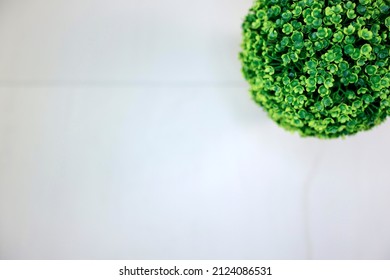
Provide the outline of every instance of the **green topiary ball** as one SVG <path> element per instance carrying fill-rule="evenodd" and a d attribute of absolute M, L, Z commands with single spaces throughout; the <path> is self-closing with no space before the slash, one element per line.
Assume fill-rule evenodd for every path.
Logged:
<path fill-rule="evenodd" d="M 353 1 L 327 0 L 256 0 L 243 24 L 243 34 L 244 38 L 240 58 L 242 62 L 244 75 L 250 85 L 250 92 L 256 102 L 261 105 L 280 126 L 292 131 L 297 131 L 303 136 L 313 136 L 321 138 L 332 138 L 354 134 L 360 131 L 367 130 L 381 123 L 390 113 L 390 0 L 357 0 Z"/>

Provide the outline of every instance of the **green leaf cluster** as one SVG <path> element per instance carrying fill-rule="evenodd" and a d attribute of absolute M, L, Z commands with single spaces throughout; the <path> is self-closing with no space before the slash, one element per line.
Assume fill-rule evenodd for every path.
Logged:
<path fill-rule="evenodd" d="M 250 86 L 252 98 L 267 111 L 270 117 L 283 127 L 292 131 L 297 131 L 303 136 L 312 136 L 322 138 L 333 138 L 356 134 L 361 131 L 368 130 L 384 121 L 390 112 L 390 0 L 255 0 L 243 24 L 243 41 L 240 56 L 244 75 Z"/>

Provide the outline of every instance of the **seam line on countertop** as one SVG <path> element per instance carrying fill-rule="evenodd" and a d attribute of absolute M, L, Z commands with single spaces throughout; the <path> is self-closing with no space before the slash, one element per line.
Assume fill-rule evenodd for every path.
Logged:
<path fill-rule="evenodd" d="M 0 87 L 20 88 L 27 87 L 88 87 L 100 87 L 104 88 L 127 87 L 134 87 L 157 88 L 205 88 L 209 87 L 226 88 L 246 88 L 247 86 L 246 82 L 232 81 L 213 82 L 211 81 L 181 81 L 177 82 L 155 81 L 86 81 L 26 81 L 0 81 Z"/>

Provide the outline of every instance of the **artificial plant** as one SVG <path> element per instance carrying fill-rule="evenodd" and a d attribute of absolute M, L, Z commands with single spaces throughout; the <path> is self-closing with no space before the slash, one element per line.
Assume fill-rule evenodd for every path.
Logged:
<path fill-rule="evenodd" d="M 313 136 L 321 138 L 333 138 L 354 134 L 360 131 L 367 130 L 381 123 L 390 113 L 390 31 L 390 0 L 358 0 L 352 1 L 330 0 L 256 0 L 243 24 L 243 38 L 241 57 L 244 75 L 250 86 L 252 98 L 265 109 L 273 120 L 286 129 L 299 132 L 303 136 Z"/>

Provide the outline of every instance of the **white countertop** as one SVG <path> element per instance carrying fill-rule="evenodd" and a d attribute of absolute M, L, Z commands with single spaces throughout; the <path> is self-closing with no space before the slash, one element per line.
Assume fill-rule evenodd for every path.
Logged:
<path fill-rule="evenodd" d="M 247 86 L 241 75 L 238 55 L 241 36 L 240 24 L 252 2 L 248 0 L 150 1 L 124 0 L 3 0 L 0 9 L 0 259 L 286 259 L 390 259 L 390 175 L 389 166 L 390 121 L 366 133 L 342 140 L 303 139 L 278 127 L 250 99 Z"/>

